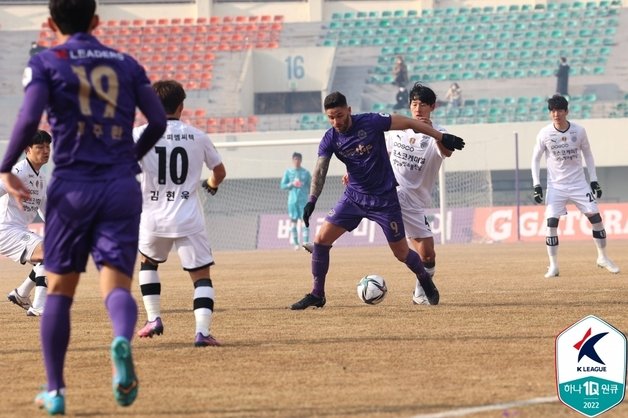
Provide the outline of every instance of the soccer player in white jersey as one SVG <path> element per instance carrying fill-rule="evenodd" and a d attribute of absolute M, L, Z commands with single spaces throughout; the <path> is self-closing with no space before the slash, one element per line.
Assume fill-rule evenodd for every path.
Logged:
<path fill-rule="evenodd" d="M 21 285 L 10 292 L 7 296 L 9 300 L 27 311 L 27 316 L 42 316 L 46 297 L 47 287 L 43 257 L 43 238 L 27 228 L 33 221 L 38 214 L 45 221 L 46 187 L 46 182 L 39 169 L 49 161 L 50 153 L 51 136 L 45 131 L 39 130 L 32 139 L 30 145 L 25 149 L 26 158 L 14 165 L 12 171 L 30 191 L 30 198 L 21 202 L 21 208 L 16 200 L 9 195 L 2 182 L 0 182 L 0 254 L 22 264 L 29 263 L 34 266 L 31 272 Z M 30 292 L 35 289 L 33 301 L 30 300 Z"/>
<path fill-rule="evenodd" d="M 436 269 L 434 243 L 433 235 L 425 211 L 432 204 L 431 194 L 443 160 L 452 155 L 453 151 L 446 148 L 432 137 L 409 129 L 402 131 L 389 131 L 386 135 L 387 148 L 389 152 L 391 164 L 398 184 L 397 191 L 401 207 L 406 236 L 419 255 L 427 272 L 433 277 Z M 426 86 L 416 83 L 409 93 L 409 106 L 413 118 L 428 124 L 440 132 L 447 132 L 444 128 L 432 122 L 431 114 L 435 108 L 436 100 L 436 95 L 433 90 Z M 423 289 L 417 279 L 413 296 L 413 303 L 417 304 L 430 305 Z"/>
<path fill-rule="evenodd" d="M 168 117 L 167 129 L 152 151 L 148 152 L 140 162 L 143 170 L 141 185 L 143 196 L 143 209 L 140 226 L 139 248 L 141 263 L 139 282 L 148 321 L 137 333 L 140 338 L 163 334 L 164 327 L 161 318 L 160 303 L 161 285 L 157 270 L 159 264 L 165 262 L 173 246 L 177 250 L 183 269 L 188 272 L 194 285 L 193 308 L 196 324 L 195 346 L 217 346 L 221 344 L 209 333 L 214 305 L 214 291 L 210 277 L 210 267 L 214 262 L 206 230 L 204 216 L 197 194 L 204 164 L 212 171 L 208 179 L 202 182 L 203 189 L 213 196 L 226 175 L 220 156 L 206 133 L 179 120 L 183 109 L 185 92 L 181 84 L 173 80 L 157 81 L 153 86 L 165 109 Z M 145 126 L 134 129 L 134 137 L 138 139 Z"/>
<path fill-rule="evenodd" d="M 547 192 L 545 216 L 547 220 L 547 228 L 546 245 L 550 263 L 545 278 L 555 277 L 559 275 L 558 252 L 558 232 L 559 217 L 567 214 L 566 204 L 571 201 L 589 220 L 592 226 L 593 239 L 597 249 L 597 265 L 613 273 L 619 273 L 620 269 L 606 255 L 606 234 L 596 200 L 602 197 L 602 190 L 598 182 L 594 160 L 586 132 L 583 127 L 567 120 L 568 113 L 568 101 L 560 95 L 555 95 L 547 101 L 552 123 L 541 129 L 537 136 L 532 158 L 531 166 L 534 188 L 534 198 L 537 203 L 543 203 L 543 191 L 540 181 L 540 161 L 544 154 L 546 158 L 547 172 Z M 586 164 L 590 183 L 587 183 L 582 166 L 582 156 Z"/>

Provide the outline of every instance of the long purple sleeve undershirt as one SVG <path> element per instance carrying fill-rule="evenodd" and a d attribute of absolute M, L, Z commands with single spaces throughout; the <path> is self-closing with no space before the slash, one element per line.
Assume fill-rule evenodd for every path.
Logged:
<path fill-rule="evenodd" d="M 0 166 L 0 172 L 5 173 L 10 172 L 12 168 L 31 141 L 32 137 L 36 134 L 39 123 L 47 102 L 49 94 L 48 86 L 43 83 L 34 83 L 26 89 L 23 103 L 9 141 L 4 157 Z"/>
<path fill-rule="evenodd" d="M 138 88 L 138 106 L 148 121 L 148 125 L 139 138 L 135 146 L 135 154 L 138 161 L 150 150 L 161 137 L 167 126 L 167 120 L 164 108 L 151 86 L 148 85 Z"/>
<path fill-rule="evenodd" d="M 48 87 L 42 83 L 31 84 L 25 92 L 24 101 L 21 108 L 2 162 L 0 166 L 0 173 L 10 172 L 13 166 L 18 160 L 36 132 L 42 115 L 46 105 L 49 93 Z M 148 125 L 135 146 L 135 153 L 138 160 L 142 158 L 154 145 L 160 138 L 167 126 L 167 121 L 164 109 L 161 103 L 151 87 L 147 85 L 138 88 L 138 105 L 148 121 Z"/>

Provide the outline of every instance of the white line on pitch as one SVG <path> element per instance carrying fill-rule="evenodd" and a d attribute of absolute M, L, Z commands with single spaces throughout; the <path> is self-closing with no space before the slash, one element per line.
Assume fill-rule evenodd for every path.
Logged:
<path fill-rule="evenodd" d="M 435 413 L 416 415 L 410 418 L 440 418 L 461 417 L 477 413 L 496 410 L 530 406 L 531 405 L 554 402 L 559 401 L 555 395 L 550 397 L 542 397 L 519 401 L 479 406 L 470 407 Z"/>

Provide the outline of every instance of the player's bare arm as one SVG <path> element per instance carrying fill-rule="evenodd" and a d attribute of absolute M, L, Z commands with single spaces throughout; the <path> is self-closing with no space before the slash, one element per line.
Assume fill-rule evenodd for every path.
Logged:
<path fill-rule="evenodd" d="M 303 210 L 303 220 L 306 226 L 309 227 L 309 219 L 315 209 L 316 201 L 322 192 L 329 166 L 330 161 L 330 157 L 319 156 L 314 169 L 311 183 L 309 200 L 306 204 Z"/>
<path fill-rule="evenodd" d="M 434 138 L 439 142 L 442 138 L 443 134 L 434 128 L 429 124 L 423 121 L 409 118 L 399 115 L 391 115 L 391 125 L 390 130 L 399 130 L 412 129 L 416 132 L 425 134 L 430 136 Z"/>
<path fill-rule="evenodd" d="M 456 149 L 460 150 L 464 148 L 465 144 L 463 139 L 451 134 L 441 132 L 433 128 L 431 125 L 419 120 L 413 119 L 398 115 L 391 115 L 391 125 L 390 130 L 400 130 L 411 129 L 416 132 L 425 134 L 435 138 L 438 144 L 442 144 L 446 148 L 452 151 Z"/>
<path fill-rule="evenodd" d="M 317 161 L 313 173 L 312 182 L 310 190 L 310 195 L 318 198 L 322 192 L 328 171 L 329 165 L 331 158 L 327 157 L 320 156 Z"/>
<path fill-rule="evenodd" d="M 27 187 L 23 183 L 15 174 L 9 172 L 7 173 L 0 173 L 0 179 L 4 185 L 7 192 L 15 198 L 19 207 L 23 209 L 23 205 L 22 204 L 23 200 L 28 200 L 30 197 L 30 193 Z"/>
<path fill-rule="evenodd" d="M 212 173 L 207 181 L 210 187 L 216 188 L 222 183 L 226 176 L 226 169 L 222 163 L 212 169 Z"/>

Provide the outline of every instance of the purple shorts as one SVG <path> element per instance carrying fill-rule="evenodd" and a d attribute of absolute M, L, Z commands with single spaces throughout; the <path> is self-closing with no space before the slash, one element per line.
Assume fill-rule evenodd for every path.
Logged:
<path fill-rule="evenodd" d="M 99 270 L 105 263 L 132 277 L 138 250 L 139 225 L 142 206 L 142 197 L 139 182 L 133 177 L 129 177 L 93 182 L 75 181 L 54 177 L 48 186 L 44 242 L 46 270 L 58 274 L 84 272 L 90 252 Z"/>
<path fill-rule="evenodd" d="M 335 206 L 328 214 L 325 219 L 330 223 L 342 227 L 348 231 L 352 231 L 359 225 L 364 217 L 375 222 L 382 228 L 388 242 L 395 242 L 405 238 L 405 232 L 402 217 L 401 209 L 396 191 L 394 188 L 392 192 L 382 195 L 375 196 L 363 194 L 348 190 L 346 190 L 342 197 Z"/>

